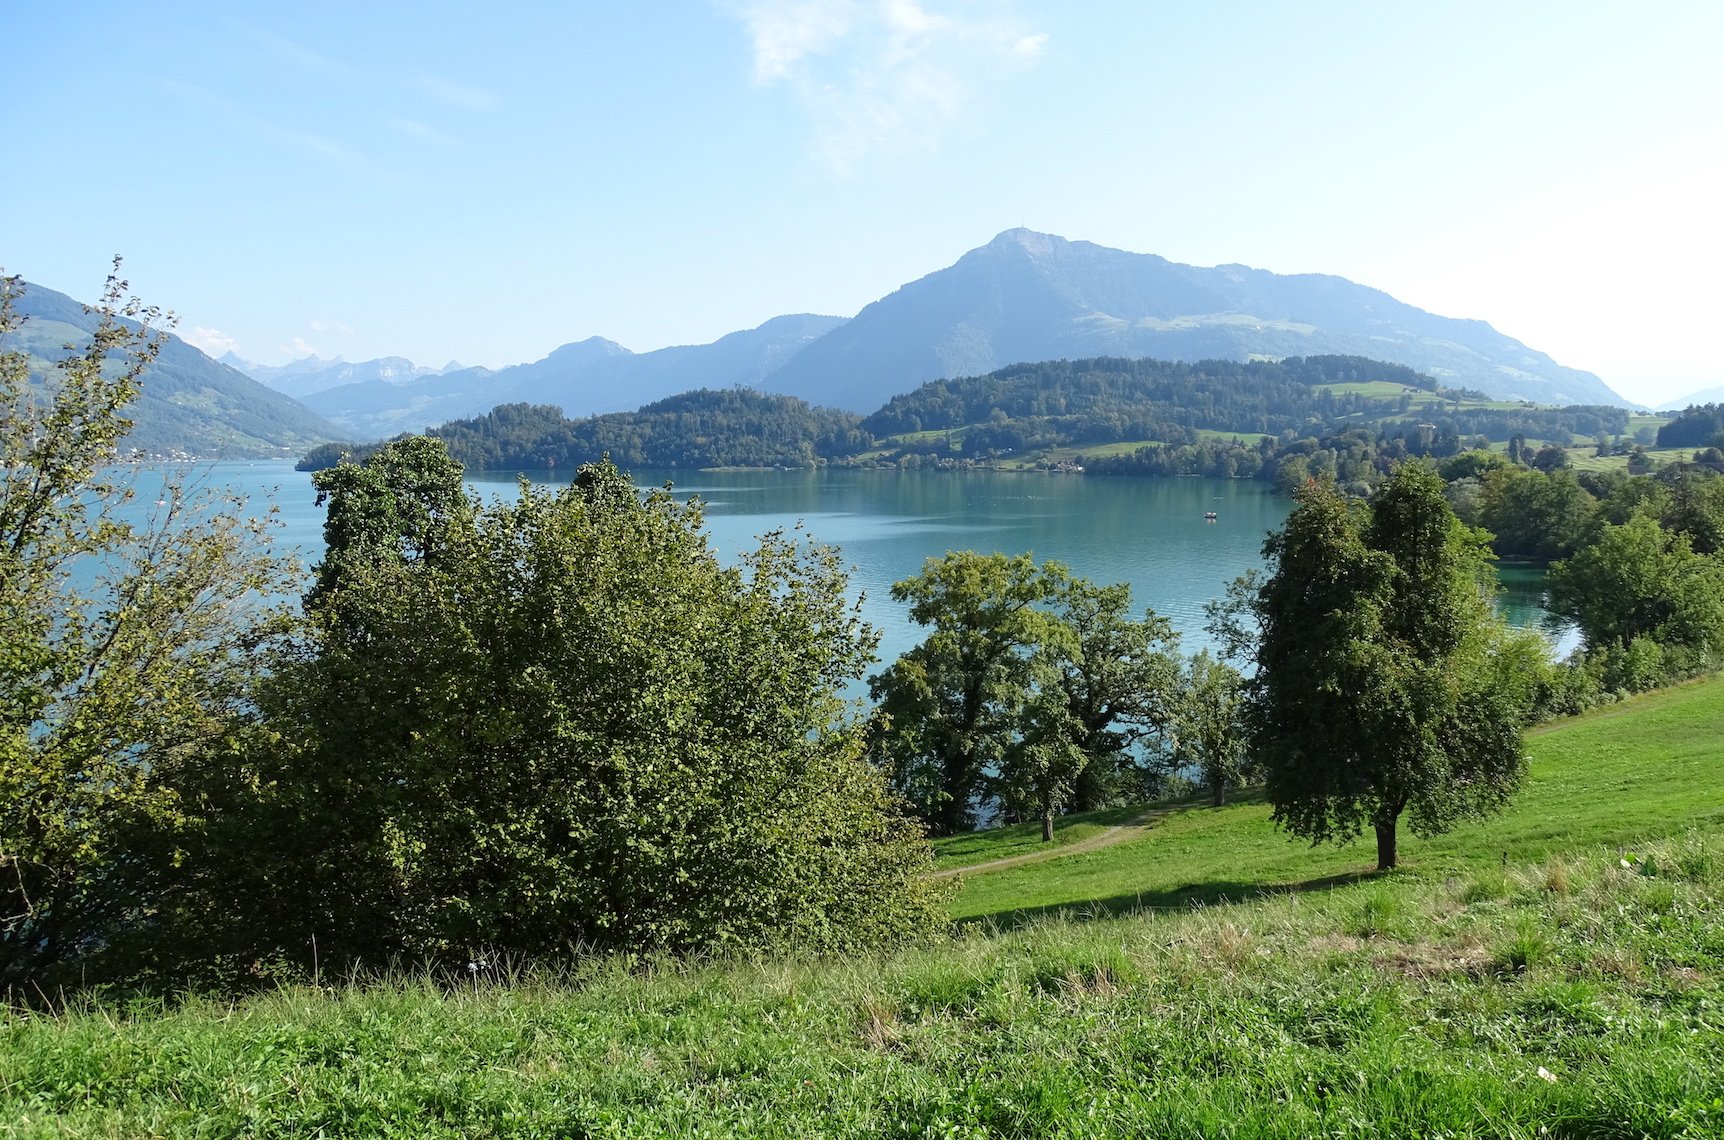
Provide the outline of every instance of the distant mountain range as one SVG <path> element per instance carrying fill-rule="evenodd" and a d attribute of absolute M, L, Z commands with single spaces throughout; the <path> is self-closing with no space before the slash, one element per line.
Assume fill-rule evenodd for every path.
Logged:
<path fill-rule="evenodd" d="M 1274 359 L 1318 355 L 1357 355 L 1409 366 L 1449 386 L 1480 390 L 1494 397 L 1558 405 L 1628 405 L 1593 373 L 1571 369 L 1478 321 L 1437 316 L 1398 301 L 1385 293 L 1326 274 L 1282 275 L 1238 265 L 1201 268 L 1017 228 L 864 308 L 855 318 L 786 315 L 707 344 L 636 353 L 599 336 L 563 346 L 537 362 L 504 368 L 426 369 L 396 357 L 358 364 L 318 361 L 269 369 L 247 366 L 250 375 L 291 393 L 357 438 L 380 438 L 483 412 L 506 401 L 553 404 L 572 417 L 626 410 L 690 390 L 740 385 L 799 397 L 813 404 L 866 413 L 931 379 L 981 375 L 1012 363 L 1107 356 L 1181 361 Z"/>
<path fill-rule="evenodd" d="M 1661 404 L 1657 410 L 1662 411 L 1680 411 L 1691 406 L 1724 403 L 1724 385 L 1705 389 L 1691 393 L 1684 397 Z"/>
<path fill-rule="evenodd" d="M 144 375 L 140 399 L 126 412 L 135 424 L 121 446 L 158 454 L 182 453 L 203 458 L 276 457 L 303 452 L 307 447 L 346 434 L 344 429 L 320 417 L 296 401 L 217 361 L 172 335 Z M 37 284 L 27 284 L 16 310 L 25 320 L 5 347 L 22 349 L 29 357 L 33 377 L 41 380 L 64 355 L 65 344 L 86 344 L 98 321 L 77 300 Z"/>
<path fill-rule="evenodd" d="M 301 400 L 312 394 L 340 386 L 375 381 L 392 384 L 402 384 L 427 376 L 462 370 L 464 366 L 453 361 L 439 369 L 420 366 L 402 357 L 386 357 L 352 364 L 339 357 L 327 360 L 314 355 L 279 366 L 266 366 L 247 361 L 230 351 L 217 360 L 282 393 Z"/>
<path fill-rule="evenodd" d="M 706 345 L 670 347 L 638 354 L 599 336 L 562 346 L 540 361 L 495 370 L 476 367 L 400 380 L 378 377 L 311 392 L 301 398 L 308 407 L 345 427 L 357 439 L 377 439 L 483 413 L 500 404 L 515 402 L 553 404 L 576 416 L 635 409 L 656 400 L 702 388 L 757 387 L 784 364 L 842 323 L 842 318 L 812 315 L 779 316 L 752 330 L 733 333 Z M 280 381 L 255 373 L 266 384 Z M 412 362 L 385 358 L 410 368 Z"/>
<path fill-rule="evenodd" d="M 503 403 L 549 404 L 575 417 L 632 409 L 692 390 L 743 387 L 798 397 L 814 405 L 867 413 L 930 380 L 982 375 L 1015 363 L 1103 357 L 1242 361 L 1351 354 L 1408 366 L 1448 386 L 1552 405 L 1628 405 L 1595 375 L 1562 366 L 1480 321 L 1439 317 L 1335 276 L 1277 274 L 1237 265 L 1202 268 L 1017 228 L 868 306 L 852 319 L 807 314 L 782 316 L 710 343 L 637 353 L 599 336 L 564 345 L 540 360 L 494 370 L 451 363 L 435 370 L 397 356 L 356 363 L 315 358 L 266 367 L 229 355 L 218 363 L 175 338 L 150 372 L 131 442 L 148 450 L 244 455 L 279 453 L 331 438 L 378 439 L 484 413 Z M 80 304 L 38 286 L 24 298 L 43 356 L 89 324 Z"/>

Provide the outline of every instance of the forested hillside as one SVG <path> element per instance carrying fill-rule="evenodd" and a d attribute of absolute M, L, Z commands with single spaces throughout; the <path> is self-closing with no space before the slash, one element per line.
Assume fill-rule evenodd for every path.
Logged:
<path fill-rule="evenodd" d="M 804 466 L 817 459 L 851 455 L 865 449 L 869 441 L 858 429 L 861 417 L 851 413 L 813 407 L 793 397 L 767 395 L 747 389 L 697 390 L 651 404 L 639 410 L 570 420 L 553 406 L 507 403 L 482 416 L 452 422 L 432 431 L 466 467 L 479 470 L 573 468 L 608 455 L 618 464 L 661 467 Z"/>

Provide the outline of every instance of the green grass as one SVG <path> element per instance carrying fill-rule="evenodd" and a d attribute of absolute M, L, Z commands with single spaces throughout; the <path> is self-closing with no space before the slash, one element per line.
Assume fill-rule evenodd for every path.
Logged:
<path fill-rule="evenodd" d="M 1595 447 L 1591 445 L 1568 448 L 1571 465 L 1577 470 L 1604 471 L 1627 470 L 1629 457 L 1625 455 L 1597 456 Z M 1696 449 L 1691 447 L 1686 448 L 1646 449 L 1646 454 L 1658 463 L 1683 462 L 1692 459 Z"/>
<path fill-rule="evenodd" d="M 1136 816 L 1144 808 L 1134 805 L 1069 816 L 1057 820 L 1052 843 L 1043 843 L 1041 822 L 1012 825 L 936 839 L 934 843 L 937 869 L 957 868 L 998 859 L 1041 853 L 1093 837 Z"/>
<path fill-rule="evenodd" d="M 1713 680 L 1643 696 L 1530 735 L 1527 786 L 1503 815 L 1426 840 L 1403 833 L 1399 852 L 1404 865 L 1424 875 L 1447 875 L 1508 858 L 1537 859 L 1558 847 L 1603 842 L 1633 842 L 1699 825 L 1724 829 L 1724 681 Z M 1133 842 L 966 879 L 953 911 L 958 918 L 1013 918 L 1064 905 L 1116 910 L 1241 899 L 1290 885 L 1342 881 L 1373 869 L 1372 845 L 1308 848 L 1275 829 L 1259 796 L 1247 794 L 1221 810 L 1197 805 L 1177 810 Z M 1635 725 L 1631 736 L 1620 731 L 1625 717 Z"/>
<path fill-rule="evenodd" d="M 1704 1137 L 1724 1133 L 1724 841 L 1718 749 L 1724 685 L 1714 682 L 1638 699 L 1534 736 L 1535 777 L 1516 810 L 1440 842 L 1407 841 L 1410 870 L 1352 881 L 1332 868 L 1357 870 L 1364 851 L 1314 853 L 1267 830 L 1262 805 L 1190 812 L 1129 850 L 1140 878 L 1247 885 L 1251 901 L 1113 915 L 1105 905 L 969 926 L 948 943 L 882 957 L 820 962 L 784 955 L 753 961 L 631 968 L 605 959 L 466 982 L 413 976 L 323 987 L 291 986 L 240 1001 L 89 1003 L 54 1016 L 0 1013 L 0 1134 L 21 1136 L 1116 1137 Z M 1005 828 L 984 841 L 994 852 L 1020 840 Z"/>
<path fill-rule="evenodd" d="M 1652 850 L 1656 874 L 1623 865 L 1613 849 L 1575 849 L 1562 862 L 1509 866 L 1501 895 L 1469 899 L 1469 883 L 1397 877 L 1320 894 L 1287 893 L 1247 905 L 1091 921 L 1057 918 L 883 959 L 829 963 L 774 961 L 628 972 L 601 963 L 561 975 L 530 971 L 504 982 L 443 986 L 422 978 L 276 992 L 236 1003 L 138 1004 L 0 1021 L 0 1131 L 27 1136 L 702 1136 L 1107 1137 L 1718 1136 L 1724 1125 L 1717 1073 L 1724 1064 L 1724 844 L 1695 835 Z"/>

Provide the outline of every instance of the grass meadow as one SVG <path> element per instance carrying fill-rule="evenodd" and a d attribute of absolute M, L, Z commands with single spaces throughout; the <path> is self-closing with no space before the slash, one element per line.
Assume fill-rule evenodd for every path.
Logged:
<path fill-rule="evenodd" d="M 471 981 L 410 972 L 333 984 L 288 986 L 242 999 L 85 999 L 54 1015 L 0 1014 L 0 1135 L 159 1136 L 1644 1137 L 1724 1137 L 1724 682 L 1712 681 L 1638 698 L 1532 735 L 1532 779 L 1510 812 L 1443 837 L 1403 841 L 1404 869 L 1375 876 L 1369 847 L 1310 849 L 1270 829 L 1265 805 L 1247 800 L 1219 810 L 1179 805 L 1131 843 L 959 879 L 954 936 L 938 945 L 868 959 L 805 961 L 793 953 L 725 962 L 516 964 Z M 1014 828 L 940 843 L 947 867 L 1025 853 L 1033 846 Z M 1118 813 L 1068 822 L 1060 837 L 1077 843 L 1122 820 Z"/>

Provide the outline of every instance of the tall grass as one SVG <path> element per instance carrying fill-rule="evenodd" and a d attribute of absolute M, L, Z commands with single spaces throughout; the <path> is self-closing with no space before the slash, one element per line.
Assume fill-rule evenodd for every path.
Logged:
<path fill-rule="evenodd" d="M 1506 867 L 1504 892 L 1478 898 L 1463 877 L 1434 882 L 1409 876 L 1179 912 L 1090 919 L 1066 913 L 998 930 L 971 929 L 948 947 L 862 961 L 764 960 L 628 970 L 605 961 L 452 984 L 409 974 L 362 984 L 287 988 L 235 1004 L 199 1000 L 114 1007 L 91 1003 L 51 1018 L 14 1014 L 0 1022 L 0 1122 L 20 1135 L 807 1136 L 1699 1136 L 1724 1134 L 1724 910 L 1724 841 L 1699 832 L 1640 850 L 1630 867 L 1613 846 Z M 1566 891 L 1546 889 L 1559 863 Z"/>

